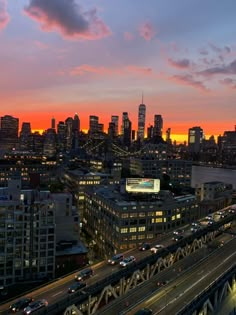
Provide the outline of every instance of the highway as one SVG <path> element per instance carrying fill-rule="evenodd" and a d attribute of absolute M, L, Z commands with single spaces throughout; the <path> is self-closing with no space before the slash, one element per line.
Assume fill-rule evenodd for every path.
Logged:
<path fill-rule="evenodd" d="M 78 273 L 80 271 L 77 271 L 72 274 L 63 278 L 59 279 L 28 294 L 23 296 L 32 296 L 35 300 L 42 299 L 46 299 L 49 304 L 56 303 L 62 297 L 69 295 L 67 291 L 71 284 L 75 282 L 74 278 Z M 87 285 L 93 284 L 114 272 L 118 271 L 121 267 L 118 265 L 113 265 L 115 266 L 108 265 L 106 261 L 97 264 L 92 267 L 94 274 L 91 278 L 86 280 Z M 172 242 L 173 232 L 163 235 L 159 235 L 156 242 L 152 245 L 161 244 L 168 247 Z M 137 249 L 132 249 L 125 253 L 125 257 L 128 257 L 130 255 L 134 255 L 137 261 L 149 255 L 150 255 L 150 251 L 140 251 Z M 21 297 L 19 297 L 9 302 L 1 305 L 0 306 L 0 314 L 7 314 L 9 307 L 13 302 L 18 300 Z M 190 233 L 189 230 L 186 235 Z"/>
<path fill-rule="evenodd" d="M 49 305 L 58 302 L 62 298 L 69 295 L 67 292 L 71 284 L 75 282 L 74 277 L 79 271 L 53 282 L 26 295 L 27 296 L 31 296 L 35 299 L 46 299 L 49 303 Z M 120 265 L 111 266 L 106 264 L 108 263 L 104 261 L 92 267 L 94 271 L 94 276 L 87 280 L 86 281 L 87 285 L 93 284 L 109 275 L 114 272 L 120 270 Z M 151 245 L 161 244 L 167 246 L 173 243 L 172 236 L 173 238 L 173 232 L 163 235 L 159 235 L 156 241 Z M 126 252 L 125 256 L 134 255 L 137 261 L 145 257 L 150 255 L 150 251 L 140 251 L 137 249 L 133 249 L 128 252 Z M 19 297 L 13 301 L 0 305 L 0 314 L 6 314 L 8 310 L 10 304 L 19 299 Z M 191 234 L 190 227 L 180 227 L 185 229 L 184 237 Z M 215 219 L 217 220 L 219 219 L 216 215 Z M 181 262 L 180 267 L 181 269 Z"/>
<path fill-rule="evenodd" d="M 232 238 L 231 240 L 221 247 L 206 259 L 192 267 L 192 268 L 166 285 L 158 292 L 154 294 L 145 301 L 136 306 L 130 311 L 121 314 L 132 315 L 139 309 L 145 307 L 152 309 L 154 314 L 158 314 L 162 315 L 167 314 L 175 314 L 183 308 L 187 304 L 193 300 L 193 298 L 201 292 L 211 283 L 235 263 L 236 255 L 236 239 Z"/>
<path fill-rule="evenodd" d="M 97 314 L 102 315 L 129 314 L 133 314 L 132 312 L 128 313 L 124 312 L 126 311 L 140 308 L 142 306 L 142 301 L 144 302 L 154 295 L 162 290 L 165 290 L 169 284 L 174 282 L 178 278 L 182 276 L 186 271 L 192 269 L 193 265 L 201 264 L 204 260 L 208 260 L 210 256 L 214 254 L 214 251 L 218 251 L 222 249 L 222 244 L 228 242 L 232 240 L 232 236 L 228 235 L 220 235 L 209 247 L 205 247 L 199 250 L 177 262 L 171 267 L 162 271 L 150 280 L 141 284 L 141 285 L 134 289 L 126 295 L 110 303 L 106 306 L 98 311 Z M 166 285 L 162 286 L 163 283 L 167 283 Z M 140 307 L 136 308 L 140 303 Z"/>

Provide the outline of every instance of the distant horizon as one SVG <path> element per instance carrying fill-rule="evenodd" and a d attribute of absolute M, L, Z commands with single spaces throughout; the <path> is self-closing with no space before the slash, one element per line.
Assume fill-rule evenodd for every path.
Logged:
<path fill-rule="evenodd" d="M 138 107 L 142 100 L 147 107 L 146 124 L 153 124 L 153 115 L 158 114 L 162 115 L 164 123 L 163 131 L 170 127 L 173 135 L 186 135 L 191 127 L 200 125 L 206 135 L 219 135 L 228 130 L 234 130 L 235 121 L 236 87 L 236 50 L 235 33 L 236 21 L 235 17 L 236 7 L 236 0 L 198 2 L 165 0 L 133 1 L 122 0 L 102 1 L 98 0 L 90 1 L 75 0 L 67 1 L 24 0 L 18 1 L 0 0 L 0 38 L 1 42 L 0 57 L 0 100 L 1 104 L 0 115 L 5 112 L 12 116 L 19 117 L 20 121 L 30 121 L 33 130 L 46 130 L 50 125 L 50 120 L 54 115 L 58 122 L 78 112 L 83 130 L 88 128 L 89 113 L 99 116 L 106 129 L 112 114 L 121 116 L 124 111 L 128 112 L 136 130 Z"/>

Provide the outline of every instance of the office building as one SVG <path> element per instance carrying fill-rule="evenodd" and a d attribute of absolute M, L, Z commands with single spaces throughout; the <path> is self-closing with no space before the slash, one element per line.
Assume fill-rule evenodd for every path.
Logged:
<path fill-rule="evenodd" d="M 0 148 L 5 151 L 7 151 L 18 148 L 18 135 L 19 123 L 19 119 L 9 115 L 6 115 L 0 118 Z"/>
<path fill-rule="evenodd" d="M 29 150 L 29 143 L 31 132 L 31 126 L 30 122 L 23 122 L 22 125 L 21 132 L 20 130 L 19 145 L 19 149 L 22 150 Z"/>
<path fill-rule="evenodd" d="M 99 119 L 98 116 L 90 115 L 89 118 L 89 134 L 91 135 L 98 132 Z"/>
<path fill-rule="evenodd" d="M 52 117 L 51 122 L 51 129 L 55 129 L 56 127 L 56 121 L 54 117 Z"/>
<path fill-rule="evenodd" d="M 118 186 L 109 186 L 100 187 L 91 187 L 85 191 L 85 205 L 84 216 L 85 228 L 92 236 L 103 253 L 109 256 L 116 252 L 123 251 L 133 248 L 137 248 L 139 244 L 146 241 L 153 242 L 159 233 L 163 233 L 176 228 L 193 221 L 199 216 L 198 211 L 199 210 L 195 195 L 186 195 L 175 197 L 168 191 L 160 191 L 158 197 L 153 198 L 141 193 L 139 201 L 139 195 L 134 195 L 125 193 L 121 193 L 122 189 Z"/>
<path fill-rule="evenodd" d="M 124 113 L 123 114 L 123 120 L 122 124 L 123 134 L 123 145 L 127 147 L 130 147 L 131 143 L 132 129 L 132 124 L 130 120 L 129 121 L 128 113 L 126 112 Z"/>
<path fill-rule="evenodd" d="M 193 127 L 188 130 L 188 148 L 190 153 L 196 153 L 194 154 L 200 153 L 201 148 L 204 137 L 203 129 L 201 127 L 197 126 Z"/>
<path fill-rule="evenodd" d="M 114 136 L 117 137 L 119 133 L 119 116 L 115 115 L 112 115 L 111 118 L 111 122 L 114 124 L 115 128 L 115 132 Z"/>
<path fill-rule="evenodd" d="M 163 127 L 163 119 L 161 115 L 154 115 L 154 127 L 153 134 L 154 132 L 154 137 L 162 137 Z"/>
<path fill-rule="evenodd" d="M 145 127 L 146 111 L 146 105 L 142 103 L 142 104 L 139 105 L 138 118 L 138 126 L 137 139 L 143 142 L 145 135 Z"/>

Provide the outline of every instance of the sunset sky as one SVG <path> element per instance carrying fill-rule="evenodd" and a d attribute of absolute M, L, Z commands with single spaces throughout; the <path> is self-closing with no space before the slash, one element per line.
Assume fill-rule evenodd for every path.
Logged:
<path fill-rule="evenodd" d="M 0 116 L 11 115 L 20 119 L 20 126 L 23 121 L 30 121 L 33 130 L 50 128 L 51 117 L 55 117 L 56 122 L 63 120 L 77 112 L 81 120 L 81 128 L 88 129 L 89 114 L 97 115 L 107 128 L 111 115 L 119 115 L 121 120 L 122 111 L 128 111 L 134 129 L 137 125 L 138 106 L 141 102 L 142 91 L 147 109 L 146 125 L 153 124 L 154 114 L 162 114 L 164 122 L 164 130 L 170 127 L 174 138 L 179 139 L 179 135 L 186 134 L 191 126 L 201 126 L 206 135 L 220 135 L 226 130 L 234 130 L 236 120 L 236 0 L 228 0 L 76 0 L 0 0 Z"/>

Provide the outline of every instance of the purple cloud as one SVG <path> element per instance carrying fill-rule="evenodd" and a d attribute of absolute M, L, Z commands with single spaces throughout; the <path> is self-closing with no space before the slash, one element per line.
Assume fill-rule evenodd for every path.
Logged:
<path fill-rule="evenodd" d="M 231 88 L 236 89 L 236 80 L 235 80 L 231 78 L 227 77 L 228 78 L 224 78 L 224 79 L 219 81 L 221 84 L 227 86 Z"/>
<path fill-rule="evenodd" d="M 178 60 L 176 61 L 170 58 L 168 60 L 169 65 L 170 65 L 176 68 L 181 69 L 185 69 L 190 67 L 190 61 L 188 59 L 184 59 Z"/>
<path fill-rule="evenodd" d="M 208 55 L 208 51 L 207 50 L 203 48 L 204 49 L 200 49 L 199 52 L 200 54 L 206 56 L 204 55 Z"/>
<path fill-rule="evenodd" d="M 208 68 L 202 71 L 201 71 L 197 73 L 205 76 L 209 76 L 221 74 L 228 74 L 235 75 L 236 73 L 236 60 L 234 60 L 234 61 L 228 64 L 229 65 L 224 65 Z"/>
<path fill-rule="evenodd" d="M 141 26 L 139 30 L 139 33 L 141 37 L 142 37 L 147 41 L 149 41 L 154 37 L 156 33 L 153 26 L 150 22 L 147 22 L 142 25 Z"/>
<path fill-rule="evenodd" d="M 8 23 L 10 19 L 10 18 L 7 12 L 6 5 L 6 1 L 4 0 L 0 0 L 0 30 L 4 28 Z"/>
<path fill-rule="evenodd" d="M 110 30 L 106 24 L 97 16 L 97 10 L 93 9 L 89 11 L 83 11 L 81 7 L 73 0 L 30 0 L 29 5 L 25 6 L 24 11 L 29 17 L 35 20 L 40 23 L 41 28 L 45 31 L 52 31 L 56 30 L 63 36 L 67 38 L 84 39 L 91 40 L 98 39 L 102 38 L 111 34 Z"/>
<path fill-rule="evenodd" d="M 191 86 L 198 89 L 205 91 L 207 91 L 207 89 L 201 81 L 199 81 L 195 80 L 193 76 L 189 74 L 184 74 L 186 75 L 175 75 L 171 77 L 170 78 L 170 79 L 175 81 L 176 82 L 184 85 Z"/>

